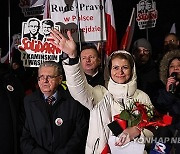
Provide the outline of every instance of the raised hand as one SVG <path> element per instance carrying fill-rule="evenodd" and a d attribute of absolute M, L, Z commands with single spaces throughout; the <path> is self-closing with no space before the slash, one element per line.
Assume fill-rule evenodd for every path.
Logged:
<path fill-rule="evenodd" d="M 77 55 L 76 44 L 73 39 L 71 34 L 70 31 L 67 31 L 67 34 L 68 38 L 65 38 L 57 29 L 53 29 L 52 31 L 51 29 L 51 33 L 50 35 L 54 40 L 55 41 L 50 41 L 50 42 L 65 53 L 71 58 L 75 58 Z"/>

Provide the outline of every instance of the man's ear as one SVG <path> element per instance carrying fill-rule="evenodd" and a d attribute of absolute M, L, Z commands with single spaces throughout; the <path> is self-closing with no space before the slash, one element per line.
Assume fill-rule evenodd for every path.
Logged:
<path fill-rule="evenodd" d="M 59 75 L 59 83 L 60 85 L 63 79 L 63 76 L 61 75 Z"/>

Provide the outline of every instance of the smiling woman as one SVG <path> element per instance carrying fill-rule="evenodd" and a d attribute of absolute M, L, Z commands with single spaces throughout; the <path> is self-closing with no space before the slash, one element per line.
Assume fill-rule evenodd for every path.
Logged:
<path fill-rule="evenodd" d="M 111 73 L 111 78 L 117 83 L 123 84 L 129 82 L 130 79 L 131 81 L 132 73 L 133 66 L 134 64 L 132 58 L 130 55 L 121 53 L 114 53 L 112 56 L 112 57 L 109 64 L 110 73 L 111 71 L 110 75 Z"/>
<path fill-rule="evenodd" d="M 129 52 L 125 51 L 115 51 L 109 58 L 109 69 L 110 77 L 107 88 L 103 86 L 98 85 L 94 87 L 90 86 L 88 83 L 84 73 L 80 66 L 80 61 L 78 61 L 76 44 L 75 43 L 70 32 L 67 33 L 68 39 L 65 37 L 58 31 L 54 29 L 51 34 L 52 38 L 59 40 L 61 40 L 61 44 L 54 42 L 52 43 L 64 51 L 63 52 L 67 54 L 73 62 L 71 64 L 64 60 L 63 65 L 67 81 L 68 88 L 70 91 L 71 95 L 83 105 L 89 109 L 90 111 L 89 131 L 86 146 L 86 153 L 102 153 L 106 149 L 109 138 L 113 136 L 113 132 L 108 128 L 107 124 L 111 123 L 115 115 L 119 114 L 124 108 L 123 104 L 127 104 L 127 106 L 134 100 L 138 100 L 146 105 L 151 105 L 151 102 L 147 94 L 137 88 L 136 77 L 136 71 L 132 56 Z M 114 145 L 120 146 L 124 145 L 132 140 L 131 145 L 127 148 L 136 146 L 135 142 L 133 141 L 137 136 L 147 134 L 147 131 L 141 129 L 137 126 L 133 126 L 125 129 L 119 134 L 127 134 L 124 139 L 124 135 L 119 135 L 116 144 L 114 141 Z M 141 144 L 142 149 L 140 150 L 142 154 L 144 150 L 144 144 Z M 133 153 L 135 149 L 130 148 L 128 153 Z M 123 151 L 119 153 L 124 153 Z M 123 150 L 123 148 L 119 149 Z"/>

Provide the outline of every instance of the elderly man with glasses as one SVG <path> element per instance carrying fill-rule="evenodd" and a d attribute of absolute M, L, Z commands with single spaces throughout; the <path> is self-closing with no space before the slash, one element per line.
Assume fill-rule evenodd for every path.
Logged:
<path fill-rule="evenodd" d="M 24 102 L 25 111 L 26 115 L 25 125 L 23 131 L 21 139 L 21 148 L 24 154 L 30 153 L 37 154 L 54 154 L 58 153 L 65 154 L 84 154 L 85 143 L 86 139 L 87 131 L 87 123 L 85 118 L 84 113 L 85 108 L 72 98 L 68 91 L 63 89 L 60 84 L 62 81 L 62 67 L 58 63 L 51 61 L 47 61 L 40 65 L 38 72 L 38 81 L 39 89 L 30 95 L 26 96 Z"/>

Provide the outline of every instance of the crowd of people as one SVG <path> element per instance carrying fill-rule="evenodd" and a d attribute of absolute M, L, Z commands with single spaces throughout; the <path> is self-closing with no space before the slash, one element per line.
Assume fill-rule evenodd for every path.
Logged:
<path fill-rule="evenodd" d="M 59 63 L 51 61 L 43 62 L 38 69 L 24 68 L 19 60 L 13 59 L 11 67 L 4 64 L 0 63 L 0 100 L 2 108 L 0 112 L 1 131 L 0 153 L 5 154 L 106 154 L 117 154 L 115 152 L 118 148 L 118 153 L 125 153 L 129 154 L 133 153 L 140 154 L 147 153 L 154 154 L 161 150 L 165 151 L 164 153 L 172 153 L 176 154 L 180 153 L 180 143 L 164 142 L 152 143 L 148 145 L 144 142 L 139 143 L 138 138 L 145 138 L 149 137 L 160 138 L 167 138 L 180 137 L 180 73 L 180 57 L 179 40 L 177 36 L 173 33 L 166 35 L 164 41 L 164 48 L 161 55 L 158 58 L 158 62 L 154 60 L 152 56 L 153 50 L 149 41 L 143 37 L 133 42 L 131 51 L 118 50 L 113 52 L 108 58 L 105 71 L 100 68 L 101 62 L 100 53 L 95 45 L 91 43 L 84 44 L 80 52 L 69 31 L 67 33 L 67 38 L 62 35 L 57 29 L 51 30 L 50 36 L 55 40 L 50 42 L 61 50 L 68 56 Z M 172 118 L 172 123 L 168 126 L 149 128 L 143 127 L 138 123 L 132 126 L 123 127 L 117 132 L 108 126 L 115 121 L 115 117 L 128 108 L 137 100 L 143 105 L 151 108 L 156 111 L 159 115 L 169 114 Z M 67 81 L 65 87 L 63 80 Z M 161 145 L 158 150 L 157 145 Z M 105 75 L 108 79 L 104 79 Z M 118 129 L 122 126 L 118 125 Z"/>

